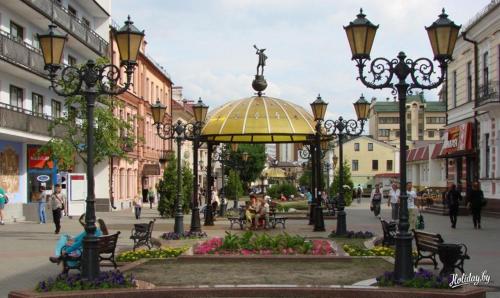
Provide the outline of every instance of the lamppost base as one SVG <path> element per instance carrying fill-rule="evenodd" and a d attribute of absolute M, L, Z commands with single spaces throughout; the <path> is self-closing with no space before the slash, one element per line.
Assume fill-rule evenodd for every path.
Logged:
<path fill-rule="evenodd" d="M 335 230 L 336 235 L 345 235 L 347 234 L 346 219 L 346 213 L 344 209 L 337 211 L 337 225 L 336 232 Z"/>
<path fill-rule="evenodd" d="M 201 227 L 200 218 L 199 209 L 197 206 L 192 209 L 191 225 L 190 230 L 191 233 L 200 232 L 201 232 Z"/>
<path fill-rule="evenodd" d="M 99 239 L 93 235 L 88 235 L 83 239 L 83 243 L 82 264 L 81 262 L 82 270 L 82 275 L 85 279 L 90 280 L 94 280 L 98 278 L 100 272 L 99 263 L 99 258 L 98 243 Z"/>
<path fill-rule="evenodd" d="M 175 216 L 174 232 L 177 234 L 181 234 L 184 232 L 183 221 L 183 217 L 182 213 L 176 213 Z"/>
<path fill-rule="evenodd" d="M 407 280 L 413 278 L 414 274 L 413 264 L 412 247 L 412 241 L 413 237 L 411 233 L 407 232 L 405 233 L 398 233 L 395 237 L 395 270 L 394 272 L 396 281 L 402 281 Z"/>
<path fill-rule="evenodd" d="M 313 231 L 316 232 L 320 232 L 325 231 L 325 227 L 323 215 L 323 209 L 321 205 L 317 205 L 314 212 L 314 227 Z"/>
<path fill-rule="evenodd" d="M 207 206 L 205 209 L 205 215 L 204 213 L 205 218 L 204 222 L 204 226 L 214 226 L 214 222 L 213 213 L 211 205 L 207 205 Z"/>

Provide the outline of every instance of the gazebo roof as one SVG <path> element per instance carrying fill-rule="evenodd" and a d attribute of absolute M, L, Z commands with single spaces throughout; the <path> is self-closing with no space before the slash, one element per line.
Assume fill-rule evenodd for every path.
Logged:
<path fill-rule="evenodd" d="M 215 142 L 242 143 L 283 143 L 304 142 L 308 140 L 315 132 L 314 128 L 315 124 L 313 116 L 302 107 L 290 102 L 280 99 L 264 96 L 254 96 L 252 97 L 232 101 L 217 108 L 209 113 L 206 123 L 202 130 L 202 134 L 208 141 Z"/>

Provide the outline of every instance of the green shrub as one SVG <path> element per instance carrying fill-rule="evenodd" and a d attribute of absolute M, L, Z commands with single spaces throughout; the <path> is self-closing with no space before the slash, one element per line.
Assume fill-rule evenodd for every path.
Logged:
<path fill-rule="evenodd" d="M 287 183 L 282 183 L 284 184 L 279 184 L 273 185 L 267 189 L 267 193 L 271 198 L 275 199 L 279 199 L 282 192 L 288 198 L 292 195 L 296 196 L 297 192 L 296 193 L 296 188 L 293 184 Z"/>

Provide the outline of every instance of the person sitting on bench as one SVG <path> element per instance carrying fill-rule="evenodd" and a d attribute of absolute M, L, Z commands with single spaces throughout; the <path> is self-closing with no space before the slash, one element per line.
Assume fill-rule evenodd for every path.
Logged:
<path fill-rule="evenodd" d="M 251 194 L 250 197 L 250 202 L 247 206 L 245 213 L 246 222 L 247 224 L 247 228 L 252 228 L 254 219 L 256 219 L 257 209 L 258 208 L 256 196 L 253 194 Z"/>
<path fill-rule="evenodd" d="M 65 256 L 69 256 L 76 257 L 80 256 L 81 252 L 82 252 L 83 240 L 87 234 L 85 230 L 73 238 L 66 234 L 61 235 L 61 236 L 56 244 L 55 251 L 55 255 L 48 258 L 53 263 L 59 264 Z M 103 234 L 108 234 L 107 228 L 102 218 L 97 220 L 99 226 L 94 233 L 97 238 Z M 84 228 L 85 224 L 85 214 L 82 214 L 79 219 L 79 222 Z M 68 262 L 73 262 L 72 260 Z M 72 265 L 71 263 L 68 265 Z"/>
<path fill-rule="evenodd" d="M 264 221 L 263 226 L 264 230 L 269 228 L 269 220 L 270 206 L 268 200 L 269 200 L 267 195 L 265 198 L 260 198 L 259 201 L 259 211 L 256 215 L 256 223 L 257 227 L 259 225 L 259 221 L 263 219 Z"/>

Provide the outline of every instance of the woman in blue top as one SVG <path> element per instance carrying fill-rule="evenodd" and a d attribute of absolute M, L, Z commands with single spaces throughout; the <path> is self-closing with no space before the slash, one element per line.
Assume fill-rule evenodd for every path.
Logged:
<path fill-rule="evenodd" d="M 4 225 L 3 216 L 3 210 L 6 203 L 7 196 L 3 188 L 0 185 L 0 225 Z"/>

